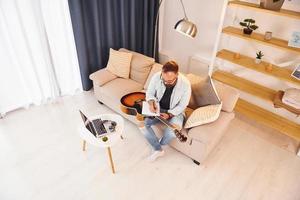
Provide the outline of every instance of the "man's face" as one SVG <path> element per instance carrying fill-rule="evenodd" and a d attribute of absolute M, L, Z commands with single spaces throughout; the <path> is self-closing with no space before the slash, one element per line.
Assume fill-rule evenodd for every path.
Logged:
<path fill-rule="evenodd" d="M 166 87 L 170 87 L 176 84 L 177 76 L 178 78 L 178 73 L 172 72 L 162 72 L 162 78 L 164 83 Z"/>

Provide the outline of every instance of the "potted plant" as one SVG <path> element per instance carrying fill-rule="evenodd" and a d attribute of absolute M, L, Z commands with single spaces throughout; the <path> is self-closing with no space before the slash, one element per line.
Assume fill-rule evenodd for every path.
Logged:
<path fill-rule="evenodd" d="M 240 22 L 240 24 L 243 28 L 244 26 L 243 32 L 244 34 L 251 35 L 253 30 L 255 30 L 259 27 L 256 25 L 255 24 L 255 20 L 251 19 L 244 19 L 244 21 L 242 22 Z"/>
<path fill-rule="evenodd" d="M 260 51 L 256 53 L 256 57 L 255 62 L 256 64 L 260 64 L 262 61 L 262 57 L 265 55 Z"/>
<path fill-rule="evenodd" d="M 265 9 L 278 11 L 279 10 L 280 10 L 285 0 L 260 0 L 260 7 Z"/>

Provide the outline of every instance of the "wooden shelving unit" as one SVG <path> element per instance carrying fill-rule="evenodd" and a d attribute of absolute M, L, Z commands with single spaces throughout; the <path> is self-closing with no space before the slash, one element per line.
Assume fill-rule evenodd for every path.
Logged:
<path fill-rule="evenodd" d="M 257 64 L 254 61 L 254 59 L 244 55 L 239 55 L 238 59 L 237 57 L 237 53 L 224 49 L 220 51 L 219 51 L 217 55 L 217 57 L 222 59 L 249 69 L 257 71 L 261 73 L 268 74 L 266 75 L 272 76 L 281 80 L 290 82 L 296 84 L 300 85 L 300 81 L 296 79 L 291 76 L 292 70 L 291 70 L 284 68 L 279 67 L 275 65 L 272 65 L 272 70 L 268 70 L 268 68 L 266 68 L 270 66 L 270 63 L 264 62 Z"/>
<path fill-rule="evenodd" d="M 300 48 L 289 47 L 288 45 L 288 41 L 273 37 L 271 40 L 264 40 L 264 35 L 262 34 L 253 32 L 250 36 L 243 34 L 243 30 L 241 29 L 230 26 L 227 27 L 225 27 L 222 32 L 228 35 L 230 35 L 241 38 L 247 40 L 254 41 L 266 45 L 278 48 L 300 54 Z"/>
<path fill-rule="evenodd" d="M 276 91 L 260 85 L 250 81 L 234 75 L 225 71 L 217 70 L 212 74 L 212 78 L 226 84 L 238 89 L 258 97 L 264 100 L 271 102 L 273 102 L 274 99 L 277 92 Z"/>
<path fill-rule="evenodd" d="M 235 111 L 257 122 L 270 127 L 300 142 L 300 125 L 270 111 L 266 110 L 243 99 L 239 99 L 235 109 Z M 226 84 L 248 93 L 254 96 L 271 103 L 276 107 L 284 108 L 285 109 L 296 114 L 295 110 L 282 103 L 278 92 L 270 88 L 258 84 L 228 72 L 218 70 L 212 73 L 212 78 Z M 216 57 L 238 65 L 279 79 L 280 80 L 289 82 L 295 84 L 300 85 L 300 81 L 291 77 L 291 70 L 274 65 L 271 65 L 271 63 L 263 62 L 259 64 L 255 63 L 253 58 L 233 52 L 229 50 L 223 49 L 216 53 L 217 49 L 215 47 Z M 288 41 L 278 38 L 272 37 L 272 40 L 265 40 L 263 34 L 254 32 L 250 35 L 243 34 L 243 30 L 232 26 L 223 27 L 222 32 L 224 34 L 242 39 L 247 41 L 256 42 L 268 46 L 298 54 L 300 54 L 300 48 L 288 47 Z M 300 19 L 300 12 L 282 9 L 279 11 L 274 11 L 261 8 L 259 5 L 243 1 L 232 0 L 228 2 L 228 6 L 240 7 L 246 9 L 254 10 L 254 11 L 296 19 Z M 300 150 L 298 154 L 300 157 Z"/>
<path fill-rule="evenodd" d="M 290 121 L 289 120 L 275 114 L 260 107 L 246 101 L 242 99 L 239 99 L 235 108 L 235 112 L 236 111 L 254 120 L 259 123 L 261 123 L 278 131 L 298 141 L 300 141 L 300 125 Z"/>
<path fill-rule="evenodd" d="M 229 1 L 228 4 L 230 6 L 242 7 L 247 9 L 251 9 L 259 12 L 268 13 L 275 15 L 287 17 L 298 19 L 300 19 L 300 12 L 296 12 L 296 11 L 282 9 L 278 11 L 269 10 L 261 8 L 259 8 L 261 7 L 257 4 L 246 2 L 234 0 L 235 1 Z"/>

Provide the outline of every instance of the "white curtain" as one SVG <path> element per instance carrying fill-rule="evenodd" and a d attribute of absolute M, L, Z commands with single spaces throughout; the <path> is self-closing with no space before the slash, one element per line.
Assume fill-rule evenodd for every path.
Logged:
<path fill-rule="evenodd" d="M 27 107 L 32 104 L 38 105 L 52 100 L 63 95 L 71 95 L 83 90 L 82 89 L 80 74 L 71 22 L 67 0 L 0 0 L 0 114 L 2 115 L 9 111 L 22 107 Z"/>

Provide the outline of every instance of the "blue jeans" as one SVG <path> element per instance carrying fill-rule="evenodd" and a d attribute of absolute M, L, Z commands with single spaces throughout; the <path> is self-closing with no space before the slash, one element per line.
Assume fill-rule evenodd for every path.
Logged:
<path fill-rule="evenodd" d="M 144 125 L 145 125 L 141 130 L 149 143 L 153 148 L 156 151 L 162 150 L 162 145 L 165 145 L 170 143 L 172 139 L 176 138 L 175 134 L 173 130 L 166 126 L 163 133 L 163 137 L 159 140 L 151 126 L 159 122 L 161 123 L 158 119 L 154 118 L 145 118 Z M 167 120 L 171 123 L 177 125 L 181 130 L 184 120 L 184 116 L 183 114 L 179 114 L 181 115 L 173 116 L 171 119 Z"/>

